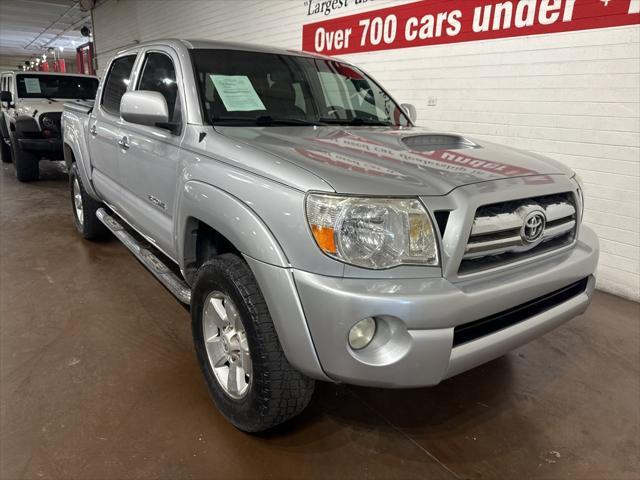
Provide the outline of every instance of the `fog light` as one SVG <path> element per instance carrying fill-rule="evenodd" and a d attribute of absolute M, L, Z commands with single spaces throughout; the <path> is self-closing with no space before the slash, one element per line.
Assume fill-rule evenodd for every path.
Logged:
<path fill-rule="evenodd" d="M 365 318 L 354 325 L 349 331 L 348 340 L 350 347 L 354 350 L 360 350 L 366 347 L 372 340 L 376 332 L 376 321 L 372 318 Z"/>

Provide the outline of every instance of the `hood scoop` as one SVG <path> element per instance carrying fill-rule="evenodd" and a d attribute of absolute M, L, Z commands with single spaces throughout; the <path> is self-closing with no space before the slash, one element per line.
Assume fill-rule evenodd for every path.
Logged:
<path fill-rule="evenodd" d="M 425 151 L 454 150 L 464 149 L 480 148 L 478 145 L 460 136 L 444 134 L 424 134 L 422 135 L 410 136 L 402 139 L 403 144 L 413 151 Z"/>

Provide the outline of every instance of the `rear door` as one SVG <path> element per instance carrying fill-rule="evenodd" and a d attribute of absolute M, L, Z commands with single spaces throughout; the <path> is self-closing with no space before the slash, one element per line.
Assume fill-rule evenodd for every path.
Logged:
<path fill-rule="evenodd" d="M 93 171 L 92 176 L 95 187 L 104 199 L 113 207 L 117 209 L 122 206 L 120 188 L 120 175 L 118 159 L 119 143 L 122 137 L 121 131 L 120 100 L 129 87 L 132 72 L 138 53 L 129 53 L 115 58 L 110 66 L 99 94 L 99 100 L 90 115 L 88 125 L 89 129 L 88 144 Z"/>
<path fill-rule="evenodd" d="M 170 48 L 158 46 L 146 49 L 142 51 L 135 83 L 133 90 L 155 91 L 161 93 L 167 102 L 169 114 L 169 123 L 175 125 L 173 129 L 135 124 L 123 121 L 122 141 L 127 147 L 119 149 L 119 165 L 122 182 L 122 198 L 131 224 L 169 257 L 175 258 L 175 243 L 173 239 L 173 222 L 179 166 L 180 148 L 185 122 L 182 77 L 178 55 Z"/>

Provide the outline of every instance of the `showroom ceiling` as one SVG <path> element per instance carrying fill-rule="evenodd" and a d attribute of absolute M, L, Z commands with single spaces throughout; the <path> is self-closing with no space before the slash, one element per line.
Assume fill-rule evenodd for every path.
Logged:
<path fill-rule="evenodd" d="M 91 26 L 90 12 L 86 11 L 77 0 L 0 0 L 0 51 L 2 56 L 22 57 L 26 60 L 44 52 L 50 47 L 62 48 L 62 57 L 75 57 L 75 47 L 86 42 L 87 38 L 81 36 L 80 30 L 84 25 Z"/>

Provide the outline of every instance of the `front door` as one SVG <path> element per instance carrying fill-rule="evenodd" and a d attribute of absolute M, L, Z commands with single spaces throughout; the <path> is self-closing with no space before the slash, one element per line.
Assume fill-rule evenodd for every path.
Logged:
<path fill-rule="evenodd" d="M 122 184 L 122 201 L 133 226 L 158 248 L 170 257 L 175 259 L 175 243 L 173 237 L 173 222 L 180 157 L 180 146 L 184 124 L 181 105 L 182 88 L 177 79 L 183 77 L 176 74 L 179 63 L 176 54 L 169 48 L 154 47 L 143 52 L 136 84 L 133 90 L 155 91 L 161 93 L 167 102 L 169 117 L 169 123 L 173 128 L 140 125 L 124 121 L 119 156 L 120 177 Z"/>

